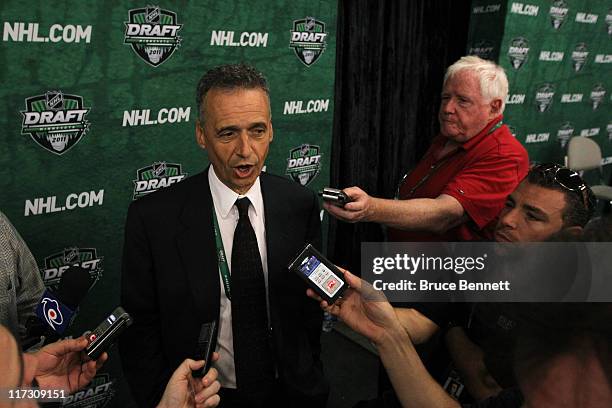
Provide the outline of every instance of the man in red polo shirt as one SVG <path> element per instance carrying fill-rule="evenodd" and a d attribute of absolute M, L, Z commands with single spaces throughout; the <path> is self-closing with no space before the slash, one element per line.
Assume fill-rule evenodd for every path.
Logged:
<path fill-rule="evenodd" d="M 349 222 L 376 222 L 389 226 L 388 237 L 390 241 L 462 241 L 491 239 L 495 221 L 507 197 L 527 174 L 529 163 L 527 152 L 501 121 L 508 89 L 508 82 L 503 69 L 494 63 L 474 56 L 465 56 L 449 67 L 445 75 L 439 114 L 440 133 L 415 169 L 404 178 L 400 185 L 398 199 L 394 200 L 371 197 L 359 187 L 350 187 L 343 191 L 353 200 L 342 208 L 325 203 L 324 208 L 331 214 L 341 220 Z"/>

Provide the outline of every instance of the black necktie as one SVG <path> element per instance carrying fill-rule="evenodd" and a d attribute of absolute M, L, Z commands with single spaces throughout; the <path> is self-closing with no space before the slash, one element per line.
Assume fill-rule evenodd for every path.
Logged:
<path fill-rule="evenodd" d="M 231 302 L 234 356 L 237 389 L 253 402 L 265 397 L 274 381 L 273 356 L 270 347 L 270 334 L 268 324 L 266 301 L 266 293 L 263 269 L 256 236 L 248 216 L 250 202 L 248 198 L 237 199 L 235 204 L 239 212 L 239 220 L 234 233 L 232 253 L 231 276 L 231 286 L 232 298 Z"/>

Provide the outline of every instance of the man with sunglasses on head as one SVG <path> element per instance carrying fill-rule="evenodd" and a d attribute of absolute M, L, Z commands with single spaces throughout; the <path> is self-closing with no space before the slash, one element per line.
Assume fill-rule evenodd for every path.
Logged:
<path fill-rule="evenodd" d="M 535 165 L 526 177 L 508 197 L 499 217 L 494 236 L 495 242 L 538 242 L 547 241 L 559 234 L 579 236 L 594 212 L 595 199 L 591 190 L 576 172 L 553 163 Z M 468 306 L 468 316 L 461 325 L 450 328 L 446 334 L 446 343 L 454 363 L 460 373 L 466 387 L 472 397 L 477 400 L 483 400 L 498 394 L 502 389 L 516 386 L 516 380 L 511 370 L 511 350 L 513 338 L 521 323 L 521 319 L 516 319 L 513 305 L 504 303 L 487 303 Z"/>

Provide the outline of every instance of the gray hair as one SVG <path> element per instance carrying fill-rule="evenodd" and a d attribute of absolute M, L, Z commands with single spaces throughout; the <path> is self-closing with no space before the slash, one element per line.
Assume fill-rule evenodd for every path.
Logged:
<path fill-rule="evenodd" d="M 217 89 L 231 90 L 240 88 L 245 89 L 262 89 L 268 96 L 269 103 L 269 89 L 267 81 L 264 75 L 252 66 L 244 63 L 239 64 L 230 64 L 218 66 L 206 72 L 199 81 L 196 92 L 196 102 L 200 121 L 203 125 L 204 119 L 202 109 L 205 97 L 209 90 L 214 88 Z"/>
<path fill-rule="evenodd" d="M 488 102 L 494 99 L 501 99 L 502 103 L 500 113 L 502 113 L 505 107 L 505 103 L 509 87 L 507 77 L 503 68 L 491 61 L 482 59 L 476 56 L 465 56 L 460 58 L 457 62 L 448 67 L 444 77 L 444 84 L 449 79 L 459 72 L 467 70 L 473 72 L 477 75 L 480 85 L 481 96 Z"/>

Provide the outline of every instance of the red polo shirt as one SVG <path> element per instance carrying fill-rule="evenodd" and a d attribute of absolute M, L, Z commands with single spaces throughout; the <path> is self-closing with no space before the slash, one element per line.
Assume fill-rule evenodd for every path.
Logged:
<path fill-rule="evenodd" d="M 487 240 L 492 238 L 492 229 L 499 213 L 503 207 L 507 197 L 527 174 L 529 167 L 528 155 L 525 149 L 512 135 L 506 125 L 494 128 L 503 119 L 501 115 L 492 121 L 479 133 L 443 157 L 436 158 L 444 147 L 448 139 L 441 135 L 437 136 L 423 158 L 401 184 L 399 192 L 399 199 L 426 198 L 436 198 L 442 194 L 450 195 L 457 199 L 469 217 L 468 221 L 440 235 L 427 232 L 412 232 L 389 228 L 388 233 L 389 241 L 458 241 Z"/>

